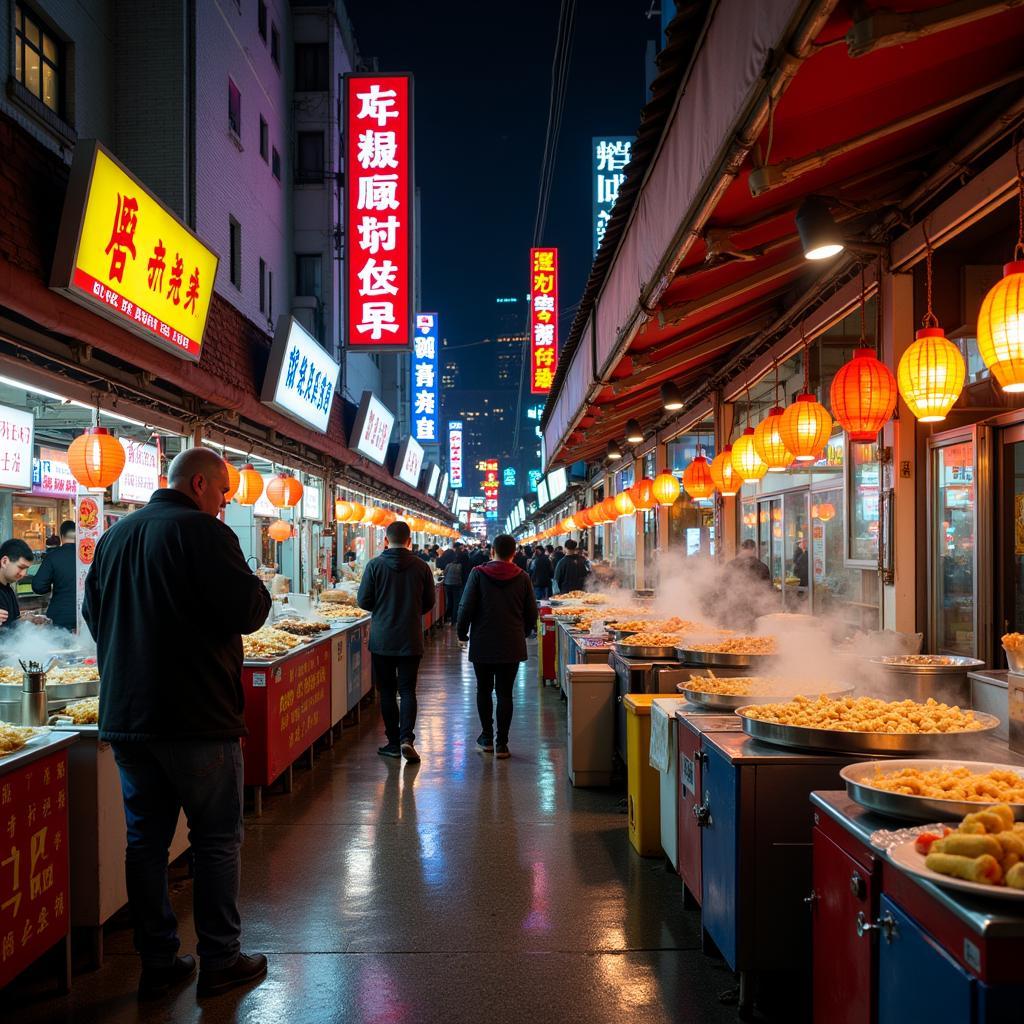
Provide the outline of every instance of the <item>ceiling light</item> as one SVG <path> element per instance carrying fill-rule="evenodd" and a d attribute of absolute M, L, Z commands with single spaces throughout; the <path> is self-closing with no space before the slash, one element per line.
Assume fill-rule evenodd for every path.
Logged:
<path fill-rule="evenodd" d="M 804 255 L 807 260 L 821 260 L 833 257 L 844 249 L 845 245 L 841 232 L 824 200 L 816 196 L 808 196 L 801 204 L 796 213 L 796 224 Z"/>
<path fill-rule="evenodd" d="M 0 376 L 0 384 L 1 384 L 24 390 L 43 397 L 60 401 L 65 401 L 64 396 L 45 390 L 5 376 Z"/>
<path fill-rule="evenodd" d="M 676 385 L 670 382 L 667 382 L 661 385 L 661 395 L 663 408 L 668 411 L 677 411 L 683 408 L 684 403 L 681 395 Z"/>
<path fill-rule="evenodd" d="M 639 423 L 636 419 L 631 419 L 626 423 L 625 440 L 630 443 L 635 444 L 641 443 L 644 439 L 644 435 Z"/>
<path fill-rule="evenodd" d="M 614 441 L 610 441 L 607 446 L 606 453 L 607 458 L 611 460 L 619 460 L 624 456 L 619 446 Z"/>

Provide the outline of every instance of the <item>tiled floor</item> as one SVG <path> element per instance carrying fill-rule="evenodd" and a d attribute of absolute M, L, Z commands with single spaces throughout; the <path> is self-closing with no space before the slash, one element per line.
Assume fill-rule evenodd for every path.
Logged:
<path fill-rule="evenodd" d="M 418 766 L 382 759 L 375 753 L 382 736 L 375 708 L 309 771 L 297 771 L 293 793 L 268 795 L 262 819 L 248 818 L 243 860 L 243 948 L 270 955 L 269 978 L 250 990 L 198 1003 L 193 985 L 163 1003 L 141 1006 L 136 1001 L 137 968 L 129 931 L 121 924 L 107 929 L 105 966 L 98 972 L 77 974 L 71 997 L 20 1001 L 13 1020 L 95 1022 L 147 1021 L 350 1022 L 361 1024 L 468 1022 L 722 1022 L 735 1020 L 735 1011 L 718 1001 L 733 979 L 725 967 L 699 952 L 699 916 L 682 909 L 679 880 L 658 860 L 641 860 L 630 849 L 621 802 L 624 790 L 573 790 L 565 769 L 565 706 L 555 690 L 538 688 L 534 660 L 523 667 L 517 686 L 510 761 L 476 753 L 475 681 L 465 658 L 447 629 L 428 642 L 419 682 Z M 190 913 L 190 883 L 175 886 L 184 951 L 195 950 Z"/>

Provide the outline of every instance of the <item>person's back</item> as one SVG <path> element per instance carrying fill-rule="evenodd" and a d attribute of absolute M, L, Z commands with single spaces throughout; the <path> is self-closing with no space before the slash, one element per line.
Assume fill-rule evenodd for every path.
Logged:
<path fill-rule="evenodd" d="M 553 568 L 549 557 L 542 551 L 538 550 L 530 562 L 528 569 L 535 587 L 546 588 L 550 586 L 553 576 Z"/>
<path fill-rule="evenodd" d="M 574 544 L 571 540 L 567 545 L 567 551 L 565 555 L 558 563 L 555 568 L 554 578 L 560 593 L 584 589 L 589 570 L 583 557 L 579 555 L 575 546 L 568 548 L 568 544 Z"/>
<path fill-rule="evenodd" d="M 45 613 L 57 627 L 73 631 L 77 628 L 76 598 L 77 594 L 77 562 L 75 552 L 75 523 L 69 520 L 61 524 L 61 545 L 48 551 L 31 582 L 33 593 L 44 595 L 53 591 Z"/>

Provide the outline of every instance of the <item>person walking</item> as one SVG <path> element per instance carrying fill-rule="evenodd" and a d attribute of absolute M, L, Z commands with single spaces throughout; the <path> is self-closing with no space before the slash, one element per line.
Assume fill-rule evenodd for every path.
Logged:
<path fill-rule="evenodd" d="M 110 743 L 120 774 L 127 828 L 126 879 L 136 947 L 142 961 L 139 998 L 157 998 L 193 976 L 197 966 L 192 955 L 180 956 L 177 922 L 167 896 L 168 851 L 182 808 L 187 818 L 194 865 L 193 913 L 200 966 L 197 995 L 215 995 L 265 976 L 267 957 L 241 953 L 238 902 L 242 835 L 244 703 L 241 636 L 262 627 L 271 608 L 271 595 L 247 565 L 235 533 L 218 518 L 231 485 L 222 458 L 207 448 L 191 448 L 176 456 L 168 469 L 168 487 L 157 490 L 145 507 L 118 521 L 100 540 L 85 584 L 82 616 L 95 638 L 100 675 L 99 739 Z"/>
<path fill-rule="evenodd" d="M 543 547 L 538 545 L 530 562 L 528 569 L 537 599 L 541 600 L 549 598 L 551 594 L 551 586 L 554 571 L 549 557 L 545 552 Z"/>
<path fill-rule="evenodd" d="M 554 572 L 554 581 L 560 594 L 584 589 L 590 569 L 585 559 L 578 551 L 578 543 L 571 539 L 565 542 L 565 555 L 557 562 Z"/>
<path fill-rule="evenodd" d="M 389 525 L 385 533 L 386 550 L 366 564 L 357 597 L 357 605 L 371 613 L 369 644 L 375 681 L 379 692 L 387 742 L 377 750 L 380 755 L 416 763 L 421 759 L 415 748 L 416 690 L 418 668 L 424 650 L 422 616 L 435 605 L 435 586 L 433 573 L 424 561 L 412 552 L 411 534 L 407 523 L 398 521 Z"/>
<path fill-rule="evenodd" d="M 47 553 L 31 582 L 33 593 L 41 595 L 52 593 L 46 612 L 48 618 L 58 627 L 73 632 L 77 629 L 76 593 L 77 589 L 75 546 L 75 522 L 66 519 L 60 526 L 60 546 Z"/>
<path fill-rule="evenodd" d="M 490 560 L 490 545 L 483 541 L 474 553 L 470 557 L 470 565 L 472 569 L 485 564 Z"/>
<path fill-rule="evenodd" d="M 456 623 L 459 603 L 461 599 L 464 581 L 462 564 L 452 551 L 452 557 L 445 562 L 443 582 L 445 593 L 445 622 Z"/>
<path fill-rule="evenodd" d="M 537 619 L 537 606 L 529 576 L 512 562 L 517 548 L 513 537 L 500 534 L 494 541 L 495 560 L 474 569 L 470 574 L 459 610 L 457 629 L 460 640 L 469 640 L 469 659 L 473 665 L 477 680 L 477 705 L 482 731 L 477 740 L 477 748 L 484 752 L 493 752 L 499 760 L 510 757 L 508 742 L 513 712 L 513 688 L 519 664 L 528 658 L 526 639 Z M 492 691 L 497 693 L 496 728 L 493 720 Z"/>
<path fill-rule="evenodd" d="M 532 553 L 529 547 L 519 547 L 516 552 L 513 559 L 513 563 L 524 572 L 528 572 L 528 565 Z"/>

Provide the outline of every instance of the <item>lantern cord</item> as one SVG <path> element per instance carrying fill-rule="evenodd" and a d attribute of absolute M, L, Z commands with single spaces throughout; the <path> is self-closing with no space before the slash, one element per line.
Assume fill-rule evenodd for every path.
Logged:
<path fill-rule="evenodd" d="M 1024 144 L 1024 138 L 1015 145 L 1015 160 L 1017 172 L 1019 197 L 1018 208 L 1018 240 L 1014 252 L 1015 261 L 1024 259 L 1024 166 L 1022 166 L 1021 151 Z"/>
<path fill-rule="evenodd" d="M 926 247 L 926 311 L 922 319 L 922 328 L 938 327 L 938 320 L 932 309 L 933 285 L 933 279 L 932 262 L 933 250 L 929 236 L 926 223 L 922 223 L 922 230 Z"/>
<path fill-rule="evenodd" d="M 803 359 L 804 367 L 804 392 L 809 394 L 810 390 L 809 361 L 810 359 L 810 343 L 806 338 L 805 329 L 802 325 L 801 331 L 802 335 L 802 340 L 804 347 Z"/>
<path fill-rule="evenodd" d="M 861 263 L 860 269 L 861 289 L 860 320 L 860 347 L 866 346 L 866 285 L 865 264 Z"/>

